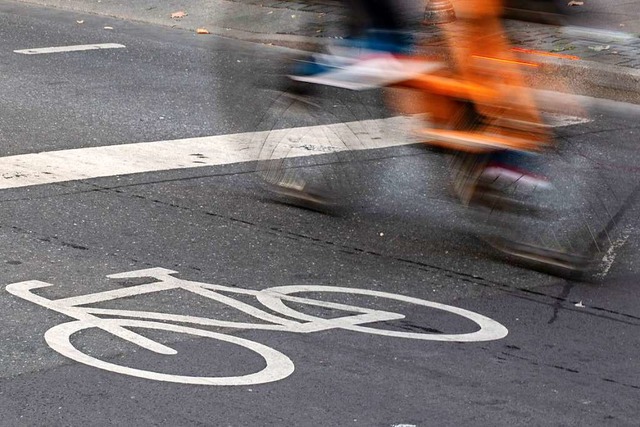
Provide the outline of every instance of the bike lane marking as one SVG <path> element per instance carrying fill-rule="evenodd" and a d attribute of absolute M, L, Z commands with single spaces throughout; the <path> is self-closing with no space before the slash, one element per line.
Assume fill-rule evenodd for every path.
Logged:
<path fill-rule="evenodd" d="M 132 143 L 25 154 L 0 158 L 0 189 L 9 189 L 56 183 L 161 171 L 197 168 L 255 161 L 259 159 L 260 144 L 278 142 L 278 154 L 287 158 L 319 155 L 346 150 L 365 150 L 415 144 L 420 142 L 415 131 L 424 125 L 418 117 L 399 116 L 390 118 L 285 129 L 149 142 Z M 551 126 L 558 127 L 573 124 L 582 119 L 557 116 L 552 118 Z"/>
<path fill-rule="evenodd" d="M 14 50 L 14 53 L 29 55 L 72 52 L 92 50 L 110 49 L 125 48 L 125 45 L 114 43 L 104 43 L 102 44 L 93 44 L 79 45 L 63 46 L 51 47 L 37 48 Z"/>
<path fill-rule="evenodd" d="M 282 286 L 256 290 L 190 281 L 174 277 L 175 271 L 158 267 L 109 275 L 110 278 L 156 278 L 155 282 L 73 297 L 50 300 L 31 291 L 49 287 L 53 284 L 34 280 L 6 285 L 6 290 L 15 296 L 75 319 L 54 326 L 45 332 L 45 341 L 52 349 L 74 361 L 111 372 L 158 381 L 187 384 L 223 386 L 261 384 L 279 381 L 291 375 L 295 369 L 294 363 L 283 353 L 266 345 L 225 333 L 215 332 L 193 326 L 221 326 L 241 330 L 253 329 L 305 334 L 336 329 L 391 337 L 431 341 L 460 342 L 477 342 L 499 340 L 508 334 L 507 328 L 491 318 L 461 308 L 403 295 L 365 289 L 321 286 Z M 83 351 L 72 343 L 72 335 L 88 329 L 99 329 L 147 350 L 166 356 L 176 355 L 178 351 L 135 332 L 142 330 L 157 330 L 213 339 L 243 347 L 256 353 L 264 359 L 266 366 L 257 372 L 224 377 L 176 375 L 134 368 L 105 361 Z M 472 321 L 480 328 L 474 332 L 446 334 L 407 332 L 394 329 L 387 330 L 382 326 L 373 328 L 362 325 L 405 319 L 404 314 L 328 301 L 307 298 L 291 295 L 301 293 L 328 293 L 353 296 L 358 295 L 403 302 L 450 313 Z M 222 303 L 252 316 L 258 323 L 238 322 L 155 312 L 91 308 L 90 304 L 164 291 L 182 289 Z M 282 301 L 334 309 L 351 314 L 341 317 L 322 318 L 295 311 Z M 229 294 L 250 295 L 276 315 L 233 298 Z"/>

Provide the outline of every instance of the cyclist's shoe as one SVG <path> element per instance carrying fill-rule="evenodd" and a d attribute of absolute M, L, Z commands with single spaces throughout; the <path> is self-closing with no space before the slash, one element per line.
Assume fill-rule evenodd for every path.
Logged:
<path fill-rule="evenodd" d="M 299 61 L 297 66 L 289 78 L 295 81 L 337 87 L 354 90 L 361 90 L 377 88 L 409 79 L 419 74 L 441 68 L 440 64 L 412 59 L 408 55 L 411 51 L 412 44 L 407 37 L 399 33 L 381 32 L 369 32 L 366 38 L 360 39 L 347 39 L 341 44 L 329 47 L 327 54 L 316 54 L 304 60 Z"/>
<path fill-rule="evenodd" d="M 503 210 L 534 214 L 540 213 L 542 208 L 539 203 L 543 193 L 550 191 L 553 187 L 549 180 L 543 176 L 526 169 L 520 169 L 511 165 L 492 162 L 486 165 L 479 175 L 469 201 L 470 205 L 482 206 L 497 210 Z"/>
<path fill-rule="evenodd" d="M 317 53 L 305 58 L 297 60 L 293 71 L 289 76 L 292 80 L 303 81 L 307 78 L 324 74 L 328 72 L 348 66 L 356 62 L 357 58 L 345 51 L 341 55 L 330 53 Z"/>
<path fill-rule="evenodd" d="M 529 170 L 519 168 L 509 165 L 497 163 L 489 163 L 481 173 L 480 180 L 491 186 L 508 190 L 517 187 L 525 191 L 529 191 L 544 190 L 552 188 L 551 182 L 544 176 L 538 175 Z"/>
<path fill-rule="evenodd" d="M 311 185 L 301 180 L 285 180 L 276 183 L 270 182 L 267 183 L 269 191 L 274 194 L 280 196 L 282 202 L 307 209 L 325 213 L 329 212 L 338 206 L 337 197 L 327 189 Z"/>
<path fill-rule="evenodd" d="M 493 247 L 503 253 L 511 256 L 524 262 L 530 267 L 540 269 L 548 273 L 554 274 L 573 279 L 581 279 L 588 278 L 589 274 L 594 272 L 602 260 L 594 253 L 574 253 L 570 251 L 562 250 L 539 246 L 507 239 L 497 236 L 491 236 L 483 239 Z"/>

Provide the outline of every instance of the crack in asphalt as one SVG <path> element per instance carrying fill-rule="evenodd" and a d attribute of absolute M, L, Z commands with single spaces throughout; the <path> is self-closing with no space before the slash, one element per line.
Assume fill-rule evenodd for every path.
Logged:
<path fill-rule="evenodd" d="M 462 280 L 463 282 L 499 290 L 519 298 L 542 303 L 531 296 L 555 300 L 553 307 L 554 312 L 548 324 L 553 323 L 557 318 L 560 309 L 574 311 L 632 325 L 638 325 L 633 321 L 640 321 L 640 317 L 601 307 L 591 306 L 578 310 L 562 305 L 567 304 L 573 305 L 577 302 L 568 300 L 569 291 L 576 283 L 569 282 L 563 286 L 563 290 L 559 296 L 494 281 L 482 277 L 453 270 L 443 267 L 379 252 L 374 251 L 352 245 L 346 245 L 273 226 L 263 226 L 245 219 L 181 205 L 123 190 L 149 184 L 194 180 L 209 177 L 229 176 L 254 173 L 253 169 L 251 171 L 201 175 L 191 177 L 167 179 L 141 183 L 132 183 L 115 186 L 105 186 L 89 183 L 93 188 L 61 193 L 39 197 L 8 199 L 3 201 L 16 201 L 42 199 L 71 195 L 86 194 L 94 192 L 105 192 L 142 200 L 194 213 L 199 213 L 212 217 L 238 224 L 243 227 L 257 228 L 268 234 L 302 242 L 306 241 L 316 245 L 333 247 L 339 252 L 352 255 L 363 254 L 402 263 L 421 270 L 441 274 L 450 279 Z M 45 241 L 49 239 L 59 243 L 60 245 L 82 250 L 87 250 L 91 248 L 75 243 L 66 241 L 57 236 L 41 236 L 40 240 Z M 14 231 L 26 234 L 34 234 L 30 231 L 19 227 L 11 227 Z M 133 258 L 127 260 L 149 266 L 153 264 Z M 196 271 L 202 271 L 197 267 L 180 265 Z M 619 316 L 630 320 L 625 321 L 611 317 L 610 315 Z M 57 184 L 63 188 L 69 184 Z M 107 254 L 120 257 L 122 254 Z M 415 155 L 415 154 L 401 155 L 401 157 Z M 588 312 L 592 310 L 603 314 Z"/>
<path fill-rule="evenodd" d="M 586 372 L 582 372 L 574 368 L 570 368 L 565 366 L 555 364 L 539 362 L 529 358 L 522 356 L 516 355 L 512 353 L 505 352 L 501 352 L 501 354 L 508 357 L 526 362 L 531 365 L 535 366 L 555 369 L 571 373 L 593 376 L 596 376 Z M 637 385 L 626 383 L 608 378 L 599 377 L 599 380 L 606 382 L 615 384 L 623 387 L 635 389 L 640 391 L 640 385 Z M 501 360 L 507 360 L 502 358 Z"/>
<path fill-rule="evenodd" d="M 556 302 L 553 307 L 553 313 L 551 318 L 548 322 L 548 324 L 553 324 L 557 320 L 559 311 L 562 307 L 562 301 L 566 301 L 572 289 L 576 284 L 572 282 L 567 282 L 563 287 L 559 296 L 557 297 L 559 298 Z"/>

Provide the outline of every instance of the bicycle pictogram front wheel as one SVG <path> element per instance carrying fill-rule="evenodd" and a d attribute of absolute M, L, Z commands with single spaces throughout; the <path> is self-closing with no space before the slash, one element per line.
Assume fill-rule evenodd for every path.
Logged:
<path fill-rule="evenodd" d="M 316 324 L 325 329 L 333 328 L 378 335 L 401 338 L 436 341 L 461 342 L 475 342 L 497 340 L 503 338 L 508 334 L 508 330 L 498 322 L 480 314 L 464 309 L 440 303 L 403 295 L 371 290 L 317 285 L 303 286 L 293 286 L 269 287 L 256 296 L 263 305 L 286 316 Z M 372 323 L 404 319 L 403 314 L 374 309 L 346 304 L 292 296 L 298 293 L 327 293 L 340 294 L 344 296 L 359 296 L 372 297 L 376 299 L 391 300 L 406 304 L 419 306 L 444 312 L 459 316 L 475 324 L 480 328 L 472 332 L 448 333 L 411 332 L 380 327 L 362 326 L 366 323 Z M 295 310 L 283 302 L 288 301 L 292 303 L 360 313 L 359 315 L 328 319 L 322 318 Z"/>

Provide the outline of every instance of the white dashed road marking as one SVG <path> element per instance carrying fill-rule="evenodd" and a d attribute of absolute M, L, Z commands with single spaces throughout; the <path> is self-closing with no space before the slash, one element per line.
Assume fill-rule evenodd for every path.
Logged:
<path fill-rule="evenodd" d="M 27 55 L 44 54 L 56 53 L 71 52 L 92 50 L 105 49 L 125 48 L 126 46 L 121 44 L 111 43 L 105 43 L 101 44 L 97 44 L 77 45 L 67 46 L 51 47 L 14 50 L 15 53 L 23 54 Z"/>

